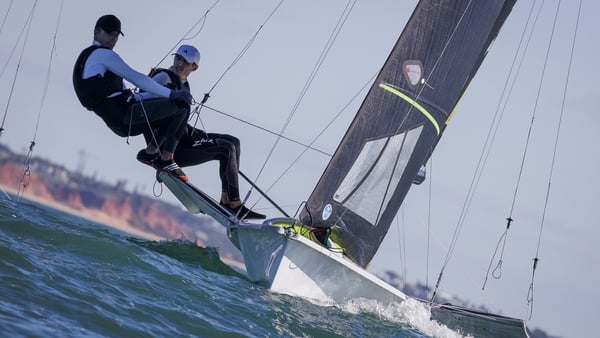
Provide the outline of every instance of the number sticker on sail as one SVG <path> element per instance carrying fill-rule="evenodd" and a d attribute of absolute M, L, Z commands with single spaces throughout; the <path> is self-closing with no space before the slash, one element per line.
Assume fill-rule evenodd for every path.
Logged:
<path fill-rule="evenodd" d="M 421 61 L 417 60 L 406 60 L 403 66 L 404 74 L 411 86 L 415 86 L 421 82 L 423 75 L 423 67 Z"/>

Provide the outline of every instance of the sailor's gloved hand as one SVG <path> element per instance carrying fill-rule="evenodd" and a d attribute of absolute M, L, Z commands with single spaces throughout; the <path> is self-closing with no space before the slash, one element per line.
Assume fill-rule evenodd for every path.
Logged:
<path fill-rule="evenodd" d="M 183 101 L 191 105 L 193 100 L 191 93 L 185 90 L 172 90 L 169 99 L 177 101 Z"/>

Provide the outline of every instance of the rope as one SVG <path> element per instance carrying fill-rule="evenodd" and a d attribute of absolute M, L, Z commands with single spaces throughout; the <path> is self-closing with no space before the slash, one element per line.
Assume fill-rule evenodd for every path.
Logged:
<path fill-rule="evenodd" d="M 33 137 L 30 143 L 28 154 L 27 154 L 17 196 L 17 201 L 20 201 L 25 189 L 29 183 L 30 175 L 30 169 L 29 165 L 31 160 L 34 147 L 36 143 L 37 134 L 39 129 L 39 125 L 44 104 L 49 85 L 53 58 L 56 47 L 56 39 L 61 17 L 63 5 L 63 1 L 61 1 L 53 39 L 53 43 L 50 52 L 48 66 L 41 99 Z"/>
<path fill-rule="evenodd" d="M 402 276 L 402 282 L 401 289 L 404 289 L 406 286 L 406 281 L 408 277 L 407 270 L 407 264 L 406 260 L 407 258 L 406 254 L 405 231 L 405 226 L 404 211 L 405 210 L 401 209 L 401 216 L 402 220 L 400 223 L 398 215 L 396 215 L 395 219 L 398 236 L 397 235 L 398 242 L 397 244 L 398 246 L 400 269 Z"/>
<path fill-rule="evenodd" d="M 349 0 L 333 30 L 308 78 L 304 86 L 281 129 L 261 167 L 254 180 L 257 181 L 263 172 L 274 153 L 277 146 L 282 138 L 280 135 L 284 134 L 308 90 L 317 73 L 324 62 L 327 55 L 330 50 L 356 2 L 356 0 L 352 1 Z M 275 181 L 277 182 L 283 175 L 283 174 Z M 267 190 L 268 191 L 271 189 L 275 183 Z M 290 168 L 289 166 L 284 173 Z"/>
<path fill-rule="evenodd" d="M 331 158 L 332 154 L 314 147 L 313 145 L 333 124 L 359 96 L 375 78 L 377 73 L 370 78 L 342 108 L 338 112 L 311 141 L 309 145 L 295 140 L 247 121 L 233 116 L 224 112 L 208 106 L 205 106 L 206 108 L 230 118 L 264 131 L 304 147 L 304 149 L 273 182 L 265 192 L 268 193 L 300 159 L 308 150 L 313 150 Z M 262 195 L 256 202 L 255 205 L 262 200 Z"/>
<path fill-rule="evenodd" d="M 552 30 L 550 38 L 546 52 L 544 63 L 541 74 L 537 93 L 533 111 L 531 121 L 528 132 L 522 159 L 521 166 L 517 183 L 515 190 L 515 199 L 521 177 L 527 152 L 528 147 L 533 124 L 537 110 L 538 105 L 542 86 L 546 70 L 549 57 L 549 53 L 551 48 L 560 6 L 560 0 L 555 13 L 555 15 Z M 530 315 L 533 310 L 533 275 L 532 280 L 529 291 L 528 296 L 528 305 L 530 308 Z M 534 260 L 534 272 L 536 268 L 538 260 L 537 256 Z M 543 223 L 543 216 L 542 218 L 542 225 Z M 514 206 L 514 199 L 513 204 Z"/>
<path fill-rule="evenodd" d="M 35 130 L 33 140 L 32 142 L 34 142 L 36 138 L 39 127 L 41 116 L 42 110 L 48 90 L 49 86 L 50 78 L 54 56 L 56 49 L 56 40 L 59 27 L 61 20 L 63 4 L 63 0 L 61 0 L 58 18 L 56 24 L 55 31 L 53 37 L 53 42 L 50 53 L 48 66 L 46 74 L 46 78 L 44 84 L 42 97 L 39 108 L 38 115 L 36 122 Z"/>
<path fill-rule="evenodd" d="M 504 232 L 499 239 L 491 259 L 488 267 L 483 285 L 481 290 L 484 290 L 488 279 L 493 261 L 496 256 L 499 247 L 502 247 L 500 256 L 496 266 L 492 272 L 493 278 L 497 279 L 501 279 L 501 271 L 503 260 L 502 258 L 505 250 L 506 240 L 510 226 L 513 220 L 513 219 L 509 217 L 505 220 L 507 220 L 507 225 Z"/>
<path fill-rule="evenodd" d="M 3 67 L 1 72 L 0 73 L 0 78 L 2 77 L 5 71 L 8 66 L 10 60 L 14 54 L 19 43 L 26 29 L 29 24 L 29 20 L 31 19 L 32 13 L 35 9 L 36 3 L 34 3 L 33 7 L 30 12 L 28 19 L 26 20 L 24 25 L 8 57 L 6 62 Z M 8 11 L 7 14 L 8 16 Z"/>
<path fill-rule="evenodd" d="M 530 43 L 534 29 L 540 16 L 542 6 L 540 5 L 536 16 L 530 29 L 528 30 L 535 7 L 536 2 L 533 2 L 530 8 L 529 14 L 524 28 L 507 77 L 496 110 L 482 153 L 479 160 L 477 172 L 478 170 L 475 186 L 477 186 L 483 174 L 483 169 L 486 164 L 499 128 L 500 122 L 505 113 L 509 97 L 511 97 L 517 78 L 515 75 L 509 87 L 510 77 L 514 74 L 520 74 L 520 70 L 523 64 L 524 57 Z M 500 247 L 502 247 L 501 252 L 495 267 L 492 271 L 493 278 L 500 279 L 502 274 L 502 270 L 503 256 L 510 226 L 514 219 L 512 218 L 516 196 L 515 191 L 509 215 L 506 219 L 507 224 L 497 243 L 489 263 L 485 278 L 481 290 L 485 290 L 492 265 Z M 470 196 L 467 205 L 467 209 L 474 197 L 474 190 Z M 529 35 L 523 49 L 522 45 L 527 31 L 529 31 Z M 519 64 L 515 73 L 513 71 L 516 64 Z M 489 134 L 494 127 L 491 139 Z M 517 63 L 520 52 L 521 58 Z M 508 94 L 505 94 L 508 87 Z M 504 105 L 501 104 L 504 99 Z M 479 168 L 481 163 L 481 170 Z"/>
<path fill-rule="evenodd" d="M 154 182 L 153 187 L 153 194 L 155 197 L 159 197 L 162 195 L 163 191 L 162 181 L 159 181 L 157 178 Z"/>
<path fill-rule="evenodd" d="M 429 162 L 429 169 L 428 200 L 428 204 L 427 227 L 427 233 L 426 256 L 426 279 L 425 284 L 427 292 L 429 292 L 429 268 L 430 254 L 431 232 L 431 218 L 432 200 L 433 174 L 432 176 L 433 170 L 433 162 L 434 162 L 433 158 Z"/>
<path fill-rule="evenodd" d="M 194 123 L 194 129 L 196 126 L 198 121 L 200 121 L 202 125 L 203 129 L 206 129 L 200 119 L 200 112 L 210 97 L 210 93 L 212 92 L 225 76 L 233 67 L 245 54 L 247 52 L 262 29 L 271 18 L 277 10 L 280 7 L 284 0 L 281 0 L 272 11 L 254 34 L 242 49 L 232 62 L 215 82 L 212 86 L 207 93 L 205 93 L 201 102 L 194 102 L 194 104 L 199 104 L 193 110 L 190 115 L 190 121 L 193 115 L 196 115 L 196 119 Z M 193 36 L 187 39 L 191 39 L 199 34 L 199 32 Z M 210 8 L 212 9 L 218 2 L 218 1 Z M 178 43 L 184 40 L 183 37 Z M 186 35 L 190 33 L 190 29 Z M 206 14 L 211 10 L 209 9 Z"/>
<path fill-rule="evenodd" d="M 5 121 L 8 113 L 8 109 L 10 105 L 14 88 L 24 53 L 24 51 L 29 34 L 32 22 L 33 15 L 37 4 L 37 0 L 36 0 L 33 5 L 28 17 L 14 46 L 4 67 L 0 73 L 0 78 L 2 77 L 10 59 L 11 59 L 14 52 L 24 32 L 25 36 L 18 62 L 17 64 L 10 91 L 2 121 L 0 125 L 0 137 L 4 129 Z"/>
<path fill-rule="evenodd" d="M 556 132 L 555 140 L 548 182 L 543 211 L 540 227 L 537 246 L 532 271 L 531 281 L 528 294 L 529 315 L 529 319 L 531 318 L 533 311 L 533 290 L 535 273 L 539 259 L 539 254 L 543 229 L 551 188 L 551 181 L 553 176 L 554 168 L 562 123 L 563 118 L 567 92 L 568 88 L 575 46 L 581 13 L 582 1 L 580 0 L 579 3 L 577 18 L 573 35 L 572 43 L 566 77 L 565 85 L 563 91 L 560 114 Z M 560 0 L 558 6 L 560 8 Z M 557 9 L 557 15 L 558 13 L 558 7 Z"/>
<path fill-rule="evenodd" d="M 209 106 L 205 106 L 206 108 L 215 112 L 222 115 L 235 120 L 242 123 L 263 131 L 282 138 L 286 140 L 304 147 L 330 157 L 332 156 L 332 154 L 320 149 L 316 148 L 312 146 L 313 142 L 306 144 L 283 135 L 268 129 L 260 126 L 254 123 L 239 118 L 212 107 Z"/>
<path fill-rule="evenodd" d="M 317 148 L 313 146 L 316 142 L 334 123 L 360 95 L 373 81 L 377 74 L 375 74 L 367 81 L 365 83 L 355 94 L 321 130 L 311 141 L 308 145 L 285 136 L 281 134 L 267 129 L 245 120 L 241 119 L 209 106 L 204 107 L 222 115 L 271 134 L 304 147 L 304 149 L 273 182 L 265 192 L 268 193 L 285 175 L 300 159 L 308 150 L 312 150 L 327 156 L 331 158 L 332 154 Z M 259 202 L 262 198 L 261 196 L 255 204 Z"/>
<path fill-rule="evenodd" d="M 369 84 L 371 84 L 373 80 L 376 76 L 376 73 L 371 79 L 364 84 L 361 89 L 357 91 L 355 95 L 348 101 L 330 121 L 313 139 L 309 144 L 288 166 L 273 182 L 266 191 L 268 192 L 286 175 L 288 171 L 292 169 L 296 163 L 300 160 L 308 150 L 317 150 L 311 146 L 329 129 L 329 128 L 346 110 L 355 99 L 357 99 L 361 92 L 363 92 Z M 320 152 L 330 157 L 332 156 L 331 154 L 319 151 Z M 286 137 L 281 136 L 282 138 L 287 139 Z M 259 199 L 257 202 L 261 200 Z M 307 208 L 304 210 L 308 210 Z"/>
<path fill-rule="evenodd" d="M 17 203 L 20 203 L 24 193 L 25 188 L 27 187 L 30 181 L 30 173 L 31 175 L 30 167 L 30 163 L 32 156 L 33 149 L 36 143 L 32 141 L 30 144 L 28 153 L 27 154 L 23 165 L 24 169 L 21 177 L 16 199 Z"/>
<path fill-rule="evenodd" d="M 156 64 L 152 69 L 158 68 L 161 63 L 173 52 L 182 41 L 194 39 L 196 37 L 201 33 L 204 27 L 208 15 L 216 6 L 221 0 L 216 0 L 210 7 L 192 26 L 169 50 Z M 199 107 L 195 107 L 191 114 L 195 113 L 199 115 L 198 108 Z M 201 25 L 197 32 L 192 33 L 200 23 Z M 156 140 L 152 129 L 150 129 L 154 140 L 157 145 Z M 192 106 L 197 103 L 193 100 Z M 129 144 L 129 135 L 126 143 Z M 144 114 L 146 115 L 143 105 L 142 106 L 143 111 L 144 109 Z M 138 101 L 141 103 L 141 99 Z M 147 115 L 146 120 L 148 121 Z M 194 128 L 196 125 L 194 123 Z M 191 116 L 190 114 L 190 120 Z"/>
<path fill-rule="evenodd" d="M 177 47 L 182 42 L 186 40 L 190 40 L 196 38 L 202 31 L 205 25 L 208 15 L 216 6 L 221 0 L 216 0 L 213 4 L 192 26 L 169 50 L 157 63 L 153 68 L 154 69 L 159 67 L 159 66 Z M 189 120 L 191 120 L 193 115 L 196 114 L 196 120 L 194 124 L 194 128 L 196 127 L 199 117 L 201 107 L 197 106 L 197 102 L 194 99 L 191 106 L 196 106 L 191 112 Z M 204 98 L 200 104 L 204 104 L 207 100 L 209 96 L 208 94 L 205 94 Z M 197 32 L 192 34 L 193 31 L 200 23 L 201 25 Z"/>
<path fill-rule="evenodd" d="M 182 41 L 192 39 L 198 36 L 203 29 L 208 15 L 211 10 L 220 2 L 220 0 L 216 0 L 213 4 L 192 26 L 183 36 L 183 37 L 176 42 L 169 50 L 162 59 L 158 62 L 154 68 L 158 68 L 158 67 L 177 47 Z M 202 24 L 196 33 L 189 37 L 187 37 L 201 22 Z"/>
<path fill-rule="evenodd" d="M 215 88 L 222 80 L 225 76 L 239 61 L 245 54 L 249 49 L 262 29 L 268 22 L 279 8 L 282 4 L 284 0 L 280 0 L 279 2 L 267 17 L 263 23 L 262 23 L 254 34 L 242 49 L 238 55 L 234 59 L 232 62 L 215 82 L 213 85 L 205 95 L 205 97 L 202 103 L 205 103 L 208 98 L 210 94 Z"/>
<path fill-rule="evenodd" d="M 223 79 L 228 72 L 233 68 L 246 53 L 256 39 L 261 30 L 265 26 L 282 4 L 284 0 L 280 0 L 273 10 L 271 12 L 253 35 L 234 59 L 231 63 L 215 82 L 208 91 L 204 95 L 202 100 L 197 107 L 193 110 L 192 114 L 196 114 L 196 120 L 194 124 L 194 128 L 200 119 L 200 113 L 205 104 L 208 100 L 212 92 Z M 252 188 L 247 195 L 248 197 L 252 190 Z M 245 203 L 245 200 L 241 202 Z M 204 125 L 202 124 L 205 130 Z"/>
<path fill-rule="evenodd" d="M 12 7 L 13 1 L 15 0 L 11 0 L 7 9 L 1 25 L 0 26 L 0 35 L 2 32 L 7 19 L 9 13 Z"/>

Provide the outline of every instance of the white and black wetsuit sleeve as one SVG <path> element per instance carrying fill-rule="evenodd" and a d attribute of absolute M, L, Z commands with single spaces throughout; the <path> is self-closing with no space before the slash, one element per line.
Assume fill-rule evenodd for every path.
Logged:
<path fill-rule="evenodd" d="M 108 70 L 132 83 L 139 88 L 158 96 L 163 97 L 169 97 L 171 93 L 171 90 L 161 85 L 146 75 L 136 71 L 124 62 L 119 55 L 110 49 L 102 48 L 98 48 L 90 54 L 83 70 L 82 78 L 85 79 L 99 74 L 103 76 L 107 70 Z"/>
<path fill-rule="evenodd" d="M 172 82 L 171 81 L 167 73 L 163 72 L 158 72 L 157 74 L 152 77 L 152 79 L 162 86 L 166 86 L 165 87 Z M 135 97 L 136 101 L 138 101 L 160 97 L 155 94 L 148 92 L 144 92 L 140 93 L 136 93 Z"/>

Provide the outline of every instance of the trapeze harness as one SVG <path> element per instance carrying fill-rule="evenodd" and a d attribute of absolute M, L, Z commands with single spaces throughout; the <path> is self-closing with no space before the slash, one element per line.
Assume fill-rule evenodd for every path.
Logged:
<path fill-rule="evenodd" d="M 127 136 L 127 131 L 124 125 L 123 120 L 124 113 L 129 107 L 128 99 L 130 96 L 130 91 L 123 88 L 123 78 L 107 70 L 103 76 L 99 74 L 86 79 L 82 78 L 85 65 L 87 60 L 93 51 L 99 48 L 108 48 L 96 45 L 92 45 L 81 52 L 75 64 L 73 72 L 73 85 L 77 96 L 81 104 L 87 109 L 96 113 L 106 124 L 115 133 L 120 136 Z M 120 94 L 114 95 L 116 93 Z"/>

